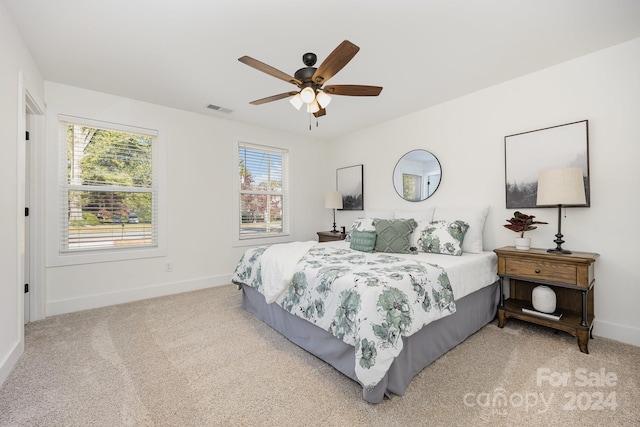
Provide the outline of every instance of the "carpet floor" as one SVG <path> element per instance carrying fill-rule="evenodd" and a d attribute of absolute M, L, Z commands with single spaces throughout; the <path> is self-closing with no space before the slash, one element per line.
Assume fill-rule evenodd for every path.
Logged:
<path fill-rule="evenodd" d="M 640 348 L 597 337 L 589 343 L 590 355 L 581 354 L 573 336 L 511 319 L 502 330 L 493 322 L 416 375 L 404 397 L 395 396 L 375 406 L 363 401 L 361 386 L 295 345 L 241 308 L 241 292 L 231 285 L 52 317 L 25 325 L 25 352 L 0 390 L 0 426 L 210 426 L 219 425 L 316 426 L 538 426 L 640 426 Z"/>

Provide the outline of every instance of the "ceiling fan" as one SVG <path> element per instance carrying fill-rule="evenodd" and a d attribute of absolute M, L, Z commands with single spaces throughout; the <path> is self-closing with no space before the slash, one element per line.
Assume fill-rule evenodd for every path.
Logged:
<path fill-rule="evenodd" d="M 275 68 L 248 56 L 243 56 L 237 60 L 258 70 L 297 86 L 299 90 L 282 93 L 250 102 L 250 104 L 257 105 L 291 97 L 290 103 L 298 110 L 306 103 L 308 112 L 313 114 L 316 118 L 326 115 L 326 107 L 331 100 L 331 95 L 358 96 L 376 96 L 380 94 L 382 87 L 376 86 L 354 85 L 331 85 L 323 87 L 326 82 L 343 68 L 359 51 L 359 47 L 345 39 L 329 55 L 318 68 L 314 67 L 318 57 L 313 53 L 306 53 L 301 57 L 306 67 L 298 70 L 291 76 Z"/>

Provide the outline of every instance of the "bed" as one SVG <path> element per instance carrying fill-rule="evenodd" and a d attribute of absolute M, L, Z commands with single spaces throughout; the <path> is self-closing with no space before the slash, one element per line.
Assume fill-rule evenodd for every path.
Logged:
<path fill-rule="evenodd" d="M 455 256 L 411 250 L 406 253 L 362 250 L 353 242 L 363 235 L 357 231 L 366 231 L 384 241 L 381 230 L 364 230 L 355 222 L 350 231 L 350 241 L 325 242 L 298 242 L 248 249 L 235 269 L 232 281 L 242 290 L 242 306 L 299 346 L 320 358 L 362 385 L 364 400 L 378 404 L 387 396 L 403 396 L 412 378 L 428 365 L 484 326 L 495 317 L 499 294 L 496 257 L 494 253 L 480 250 L 459 253 Z M 425 243 L 425 224 L 432 224 L 433 215 L 426 223 L 415 221 L 406 236 L 408 245 Z M 385 221 L 373 219 L 371 225 Z M 416 231 L 423 237 L 414 238 Z M 397 225 L 398 220 L 386 220 Z"/>

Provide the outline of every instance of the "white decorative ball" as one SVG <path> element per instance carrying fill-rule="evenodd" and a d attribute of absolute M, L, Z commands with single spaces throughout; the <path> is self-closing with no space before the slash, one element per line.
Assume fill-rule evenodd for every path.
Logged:
<path fill-rule="evenodd" d="M 556 308 L 556 295 L 554 291 L 547 286 L 540 285 L 533 289 L 532 294 L 532 304 L 534 308 L 538 311 L 546 313 L 553 313 Z"/>

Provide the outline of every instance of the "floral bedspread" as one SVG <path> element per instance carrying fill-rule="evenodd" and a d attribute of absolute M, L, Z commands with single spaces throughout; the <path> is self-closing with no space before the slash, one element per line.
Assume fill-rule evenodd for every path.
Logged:
<path fill-rule="evenodd" d="M 292 281 L 287 290 L 274 302 L 286 310 L 315 324 L 356 349 L 356 376 L 365 387 L 372 388 L 382 379 L 403 347 L 402 336 L 409 336 L 431 322 L 455 312 L 454 295 L 446 272 L 439 266 L 418 260 L 402 258 L 385 253 L 367 253 L 317 244 L 298 263 Z M 263 285 L 260 273 L 260 257 L 267 247 L 259 247 L 246 251 L 236 268 L 232 280 L 235 284 L 245 284 L 261 291 Z"/>

